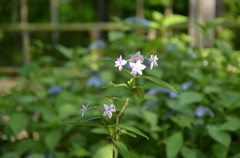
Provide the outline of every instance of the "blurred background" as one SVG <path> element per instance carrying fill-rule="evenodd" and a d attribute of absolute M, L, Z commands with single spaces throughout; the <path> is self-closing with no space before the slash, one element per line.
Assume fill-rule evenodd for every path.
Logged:
<path fill-rule="evenodd" d="M 106 132 L 97 127 L 90 127 L 66 125 L 63 122 L 78 122 L 83 120 L 80 111 L 82 104 L 101 105 L 110 101 L 104 96 L 117 97 L 121 99 L 114 102 L 119 109 L 124 103 L 127 93 L 126 89 L 118 87 L 107 89 L 102 88 L 104 84 L 110 81 L 117 83 L 127 82 L 131 76 L 124 72 L 119 72 L 117 68 L 101 59 L 110 59 L 114 60 L 122 54 L 125 59 L 139 51 L 146 56 L 153 54 L 158 55 L 158 67 L 152 70 L 144 70 L 144 74 L 166 81 L 175 87 L 180 93 L 174 92 L 143 80 L 138 80 L 138 84 L 143 85 L 145 95 L 143 99 L 139 99 L 137 95 L 132 94 L 129 105 L 121 118 L 121 122 L 137 127 L 150 137 L 149 141 L 142 138 L 135 139 L 128 136 L 121 136 L 131 152 L 130 158 L 240 158 L 240 101 L 240 47 L 239 43 L 240 31 L 240 0 L 131 0 L 125 1 L 115 0 L 0 0 L 0 7 L 0 154 L 0 158 L 76 158 L 80 157 L 111 158 L 113 144 L 106 137 Z M 90 110 L 85 113 L 86 117 L 99 115 L 95 112 Z"/>

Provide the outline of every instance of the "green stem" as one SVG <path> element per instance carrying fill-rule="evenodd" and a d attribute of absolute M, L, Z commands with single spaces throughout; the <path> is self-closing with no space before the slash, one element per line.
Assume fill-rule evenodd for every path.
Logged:
<path fill-rule="evenodd" d="M 120 113 L 117 114 L 116 121 L 117 126 L 119 123 L 119 119 L 122 114 L 123 113 L 125 109 L 128 104 L 129 99 L 130 95 L 130 88 L 128 91 L 128 95 L 124 105 L 121 110 Z M 115 144 L 113 147 L 113 158 L 115 158 L 116 150 Z M 119 139 L 119 135 L 116 135 L 113 139 L 113 141 L 115 141 Z M 116 133 L 118 133 L 118 127 L 116 127 Z"/>

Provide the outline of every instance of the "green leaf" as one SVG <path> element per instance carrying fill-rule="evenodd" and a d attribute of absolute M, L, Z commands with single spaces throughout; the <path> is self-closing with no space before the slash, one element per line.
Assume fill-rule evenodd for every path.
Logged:
<path fill-rule="evenodd" d="M 97 134 L 108 134 L 107 130 L 104 128 L 98 127 L 94 127 L 96 128 L 91 129 L 91 132 Z"/>
<path fill-rule="evenodd" d="M 192 127 L 191 122 L 193 121 L 189 118 L 184 116 L 177 117 L 173 116 L 175 117 L 171 117 L 171 120 L 175 123 L 182 128 L 185 127 L 189 128 L 190 130 Z"/>
<path fill-rule="evenodd" d="M 152 28 L 159 29 L 160 27 L 161 26 L 157 23 L 153 21 L 150 21 L 150 27 Z"/>
<path fill-rule="evenodd" d="M 235 155 L 234 156 L 233 158 L 240 158 L 240 153 L 239 153 Z"/>
<path fill-rule="evenodd" d="M 113 141 L 114 144 L 119 153 L 124 157 L 122 158 L 129 158 L 130 154 L 127 148 L 122 142 L 118 141 Z"/>
<path fill-rule="evenodd" d="M 123 32 L 117 31 L 111 31 L 108 33 L 108 37 L 109 41 L 114 41 L 124 38 L 125 34 Z"/>
<path fill-rule="evenodd" d="M 111 81 L 110 81 L 104 85 L 103 88 L 109 88 L 114 86 L 114 83 Z"/>
<path fill-rule="evenodd" d="M 74 125 L 87 126 L 92 126 L 101 127 L 105 127 L 97 123 L 87 122 L 80 122 L 78 123 L 63 123 L 65 124 Z"/>
<path fill-rule="evenodd" d="M 113 144 L 108 144 L 106 145 L 101 145 L 99 149 L 93 154 L 92 158 L 112 158 Z"/>
<path fill-rule="evenodd" d="M 236 116 L 228 116 L 227 118 L 227 122 L 221 125 L 220 128 L 221 130 L 232 131 L 234 132 L 240 129 L 240 123 L 239 125 L 240 119 Z"/>
<path fill-rule="evenodd" d="M 56 45 L 56 49 L 64 56 L 69 59 L 71 59 L 73 57 L 74 53 L 75 52 L 71 49 L 65 47 L 61 45 Z"/>
<path fill-rule="evenodd" d="M 209 125 L 208 127 L 207 125 L 207 129 L 211 137 L 216 141 L 223 145 L 227 148 L 228 148 L 231 142 L 231 135 L 227 132 L 222 132 L 217 126 Z"/>
<path fill-rule="evenodd" d="M 10 116 L 9 125 L 12 130 L 14 133 L 16 135 L 24 129 L 26 128 L 29 122 L 28 116 L 26 114 L 18 112 L 19 113 L 14 113 Z"/>
<path fill-rule="evenodd" d="M 172 158 L 176 157 L 179 151 L 180 151 L 183 144 L 183 137 L 181 132 L 178 132 L 174 134 L 168 138 L 166 142 L 166 146 L 167 158 Z"/>
<path fill-rule="evenodd" d="M 231 45 L 227 42 L 222 40 L 215 40 L 215 43 L 217 47 L 221 50 L 226 57 L 230 59 L 231 57 L 232 52 L 233 54 L 233 49 Z"/>
<path fill-rule="evenodd" d="M 224 146 L 220 144 L 214 144 L 212 147 L 213 152 L 216 157 L 217 158 L 227 158 L 228 153 L 228 149 Z"/>
<path fill-rule="evenodd" d="M 105 96 L 107 98 L 111 100 L 119 100 L 121 99 L 117 97 L 113 97 Z"/>
<path fill-rule="evenodd" d="M 176 89 L 172 86 L 166 82 L 161 80 L 157 80 L 152 77 L 148 76 L 138 76 L 144 78 L 153 82 L 159 85 L 169 89 L 177 93 L 178 93 Z"/>
<path fill-rule="evenodd" d="M 138 137 L 134 134 L 130 132 L 128 132 L 124 130 L 122 130 L 121 133 L 124 134 L 128 135 L 134 138 Z"/>
<path fill-rule="evenodd" d="M 174 15 L 171 15 L 167 17 L 166 16 L 163 22 L 163 26 L 167 27 L 172 26 L 178 24 L 184 23 L 188 21 L 188 18 L 185 16 L 176 14 L 172 14 Z"/>
<path fill-rule="evenodd" d="M 63 105 L 58 108 L 58 112 L 61 119 L 65 119 L 72 115 L 76 113 L 77 109 L 77 107 L 71 104 L 65 104 Z"/>
<path fill-rule="evenodd" d="M 144 99 L 144 93 L 145 95 L 144 89 L 138 86 L 136 88 L 136 93 L 138 98 L 143 99 Z"/>
<path fill-rule="evenodd" d="M 204 93 L 208 94 L 213 93 L 218 93 L 222 91 L 222 90 L 219 86 L 209 85 L 211 86 L 206 86 L 204 89 Z"/>
<path fill-rule="evenodd" d="M 191 149 L 187 147 L 183 147 L 181 150 L 181 153 L 184 158 L 198 158 L 198 155 L 197 150 Z"/>
<path fill-rule="evenodd" d="M 152 16 L 154 20 L 160 23 L 162 22 L 163 18 L 163 14 L 157 11 L 153 11 Z"/>
<path fill-rule="evenodd" d="M 136 134 L 141 136 L 144 137 L 149 140 L 149 139 L 143 132 L 138 129 L 137 128 L 126 125 L 109 125 L 113 127 L 118 127 L 123 129 L 127 131 L 129 131 Z"/>
<path fill-rule="evenodd" d="M 200 93 L 192 91 L 184 91 L 186 92 L 181 92 L 179 96 L 180 107 L 181 106 L 182 106 L 194 103 L 199 102 L 203 99 L 203 95 Z"/>
<path fill-rule="evenodd" d="M 223 17 L 218 17 L 220 18 L 216 18 L 212 20 L 209 22 L 207 22 L 206 27 L 209 28 L 215 27 L 223 23 L 225 20 Z"/>
<path fill-rule="evenodd" d="M 46 136 L 44 140 L 45 143 L 48 149 L 52 151 L 53 150 L 56 148 L 60 140 L 62 135 L 60 131 L 56 130 L 52 130 L 54 131 L 49 132 Z"/>
<path fill-rule="evenodd" d="M 128 88 L 129 87 L 125 84 L 124 83 L 120 84 L 115 84 L 111 81 L 110 81 L 104 85 L 103 88 L 107 88 L 116 87 L 124 87 Z"/>
<path fill-rule="evenodd" d="M 45 156 L 38 154 L 34 154 L 33 153 L 32 158 L 45 158 Z"/>

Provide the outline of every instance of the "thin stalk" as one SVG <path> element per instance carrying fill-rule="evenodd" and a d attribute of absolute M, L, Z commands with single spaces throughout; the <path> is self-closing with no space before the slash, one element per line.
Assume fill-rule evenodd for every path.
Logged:
<path fill-rule="evenodd" d="M 128 90 L 128 95 L 124 105 L 121 110 L 120 113 L 117 114 L 116 121 L 117 126 L 119 123 L 119 119 L 122 114 L 123 113 L 125 109 L 128 104 L 130 94 L 130 90 Z M 111 158 L 115 158 L 116 152 L 116 148 L 114 144 L 113 149 L 113 157 Z M 119 136 L 118 135 L 113 138 L 114 141 L 119 139 Z M 116 127 L 116 132 L 118 132 L 118 127 Z"/>

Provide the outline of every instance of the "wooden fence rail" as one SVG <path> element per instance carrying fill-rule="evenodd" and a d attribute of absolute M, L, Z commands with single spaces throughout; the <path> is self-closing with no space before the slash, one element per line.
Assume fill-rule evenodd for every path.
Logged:
<path fill-rule="evenodd" d="M 21 24 L 0 24 L 0 30 L 3 31 L 20 32 L 24 31 L 35 32 L 42 32 L 63 31 L 67 32 L 82 31 L 86 31 L 97 30 L 104 31 L 115 30 L 119 29 L 119 26 L 114 22 L 104 22 L 100 23 L 84 23 L 58 24 L 52 24 L 48 23 L 44 24 L 40 23 L 29 23 L 24 25 L 24 26 Z"/>

